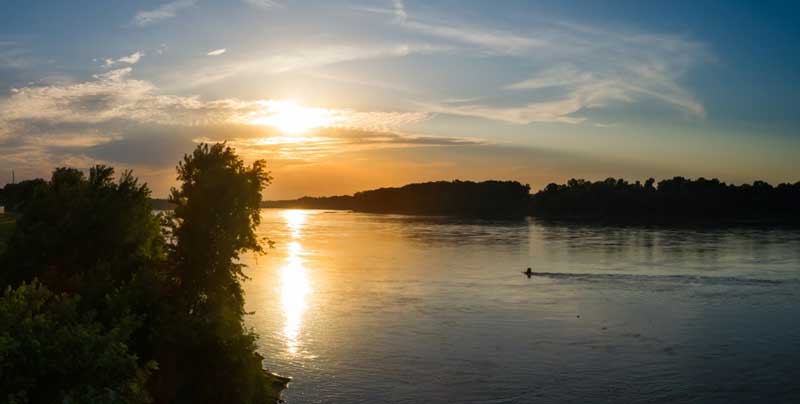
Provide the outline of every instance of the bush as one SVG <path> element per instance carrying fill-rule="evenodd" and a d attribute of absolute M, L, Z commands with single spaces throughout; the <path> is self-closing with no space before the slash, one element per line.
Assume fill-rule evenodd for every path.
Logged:
<path fill-rule="evenodd" d="M 92 313 L 79 310 L 79 297 L 52 293 L 44 286 L 35 282 L 22 285 L 15 289 L 7 288 L 0 300 L 0 399 L 12 403 L 143 403 L 151 402 L 143 384 L 155 364 L 147 363 L 140 367 L 137 355 L 128 349 L 127 342 L 138 323 L 131 317 L 121 319 L 109 328 L 96 321 Z"/>

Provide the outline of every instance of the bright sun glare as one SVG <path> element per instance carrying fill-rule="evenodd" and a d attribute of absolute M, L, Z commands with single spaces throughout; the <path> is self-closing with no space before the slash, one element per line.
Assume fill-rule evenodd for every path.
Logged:
<path fill-rule="evenodd" d="M 319 127 L 329 126 L 337 122 L 333 112 L 327 109 L 321 108 L 304 107 L 293 101 L 268 101 L 263 103 L 264 108 L 258 115 L 249 121 L 253 124 L 266 125 L 274 127 L 286 134 L 300 134 Z"/>

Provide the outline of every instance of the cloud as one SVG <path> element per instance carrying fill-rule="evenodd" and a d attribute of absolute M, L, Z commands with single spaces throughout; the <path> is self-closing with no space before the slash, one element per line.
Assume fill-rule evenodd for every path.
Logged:
<path fill-rule="evenodd" d="M 465 44 L 478 46 L 496 53 L 513 54 L 523 50 L 540 47 L 546 45 L 546 41 L 538 38 L 523 36 L 500 30 L 488 30 L 465 24 L 455 24 L 444 21 L 428 21 L 410 17 L 403 0 L 392 0 L 393 9 L 385 9 L 370 7 L 352 7 L 357 10 L 383 14 L 389 14 L 394 16 L 394 22 L 406 29 L 420 34 Z"/>
<path fill-rule="evenodd" d="M 138 51 L 128 56 L 122 57 L 118 59 L 118 62 L 123 63 L 131 64 L 135 64 L 145 55 L 142 51 Z"/>
<path fill-rule="evenodd" d="M 405 6 L 403 0 L 393 0 L 393 12 L 397 19 L 400 23 L 406 22 L 408 16 L 405 10 Z"/>
<path fill-rule="evenodd" d="M 298 162 L 298 161 L 309 162 L 324 159 L 334 154 L 391 149 L 422 147 L 457 146 L 470 146 L 486 144 L 485 140 L 474 138 L 446 137 L 419 135 L 345 127 L 331 127 L 319 129 L 302 136 L 287 136 L 270 132 L 258 131 L 247 136 L 231 137 L 232 131 L 226 129 L 224 137 L 207 136 L 194 139 L 195 142 L 219 142 L 224 140 L 251 158 L 264 158 Z"/>
<path fill-rule="evenodd" d="M 475 96 L 473 102 L 457 103 L 420 101 L 429 111 L 476 117 L 518 124 L 549 122 L 574 124 L 584 122 L 588 111 L 612 105 L 654 100 L 693 117 L 705 117 L 705 107 L 682 82 L 691 68 L 712 58 L 704 44 L 676 35 L 643 33 L 634 31 L 614 30 L 561 22 L 536 21 L 522 33 L 513 33 L 445 20 L 422 19 L 412 15 L 402 0 L 394 0 L 392 9 L 356 8 L 361 11 L 393 15 L 392 23 L 411 33 L 426 35 L 441 42 L 432 45 L 450 46 L 451 53 L 470 56 L 477 52 L 494 57 L 510 57 L 534 67 L 529 77 L 511 82 L 497 90 L 490 100 Z"/>
<path fill-rule="evenodd" d="M 167 125 L 209 125 L 226 123 L 247 124 L 266 118 L 275 113 L 273 106 L 286 103 L 272 100 L 242 100 L 234 98 L 203 100 L 196 96 L 181 96 L 164 94 L 154 85 L 148 81 L 132 78 L 133 68 L 126 67 L 95 75 L 90 81 L 61 83 L 39 86 L 30 86 L 11 89 L 9 97 L 0 102 L 0 123 L 8 126 L 33 122 L 94 124 L 116 120 L 120 120 Z M 360 111 L 344 109 L 324 109 L 330 117 L 331 126 L 342 127 L 355 127 L 376 130 L 382 130 L 418 122 L 430 116 L 424 112 Z M 304 107 L 301 111 L 318 109 Z"/>
<path fill-rule="evenodd" d="M 257 8 L 264 9 L 269 9 L 277 7 L 283 7 L 279 2 L 272 0 L 243 0 L 245 3 Z"/>
<path fill-rule="evenodd" d="M 220 49 L 218 49 L 210 51 L 207 54 L 207 56 L 218 56 L 224 54 L 226 51 L 225 47 Z"/>
<path fill-rule="evenodd" d="M 583 122 L 585 118 L 569 116 L 583 109 L 580 99 L 567 98 L 559 100 L 532 103 L 517 107 L 499 107 L 478 104 L 470 105 L 429 105 L 430 109 L 436 112 L 456 115 L 476 117 L 522 125 L 535 122 L 542 123 L 568 123 L 573 124 Z"/>
<path fill-rule="evenodd" d="M 162 4 L 162 5 L 155 9 L 137 12 L 133 19 L 133 23 L 139 26 L 146 26 L 167 19 L 175 17 L 180 10 L 194 6 L 196 4 L 196 0 L 178 0 Z"/>
<path fill-rule="evenodd" d="M 383 111 L 325 110 L 331 118 L 330 124 L 297 138 L 290 137 L 269 126 L 255 124 L 253 120 L 276 113 L 269 107 L 280 102 L 271 100 L 243 100 L 232 98 L 205 100 L 198 97 L 165 94 L 152 83 L 134 78 L 132 67 L 126 67 L 99 74 L 84 82 L 61 82 L 12 89 L 8 97 L 0 99 L 0 167 L 15 167 L 25 172 L 46 175 L 48 170 L 59 165 L 86 167 L 97 162 L 155 169 L 171 165 L 193 146 L 193 140 L 201 137 L 217 140 L 229 139 L 242 148 L 245 155 L 282 161 L 310 161 L 340 152 L 374 149 L 470 144 L 477 143 L 474 139 L 443 138 L 400 133 L 398 128 L 427 119 L 428 113 Z"/>
<path fill-rule="evenodd" d="M 109 66 L 108 67 L 123 63 L 132 65 L 138 63 L 145 54 L 143 51 L 137 51 L 129 55 L 121 57 L 115 60 L 111 59 L 105 59 L 104 62 L 105 66 Z"/>
<path fill-rule="evenodd" d="M 249 57 L 238 60 L 231 60 L 222 65 L 217 65 L 198 69 L 193 66 L 191 72 L 179 73 L 189 88 L 213 83 L 230 78 L 252 73 L 265 74 L 277 74 L 325 66 L 340 63 L 391 57 L 402 57 L 414 54 L 428 54 L 445 52 L 449 48 L 444 46 L 437 46 L 421 43 L 402 43 L 400 44 L 386 44 L 370 45 L 348 44 L 326 45 L 295 49 L 289 52 L 260 57 Z"/>
<path fill-rule="evenodd" d="M 31 63 L 30 56 L 30 51 L 18 45 L 17 43 L 8 41 L 0 41 L 0 68 L 23 69 L 29 67 Z"/>

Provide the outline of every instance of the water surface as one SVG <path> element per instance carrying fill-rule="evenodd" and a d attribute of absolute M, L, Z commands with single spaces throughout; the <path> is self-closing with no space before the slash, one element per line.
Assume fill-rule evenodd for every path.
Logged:
<path fill-rule="evenodd" d="M 800 402 L 800 232 L 788 229 L 731 228 L 710 230 L 560 225 L 533 221 L 497 222 L 323 211 L 265 209 L 259 234 L 277 243 L 267 256 L 244 256 L 252 280 L 245 284 L 249 324 L 261 335 L 259 345 L 269 369 L 295 378 L 283 397 L 290 403 L 404 403 L 769 402 Z M 529 266 L 538 274 L 529 279 L 520 272 Z"/>

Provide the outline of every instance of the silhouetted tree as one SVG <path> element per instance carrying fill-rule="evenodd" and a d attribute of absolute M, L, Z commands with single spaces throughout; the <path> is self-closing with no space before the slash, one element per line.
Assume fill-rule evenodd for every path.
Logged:
<path fill-rule="evenodd" d="M 492 218 L 517 218 L 526 216 L 530 195 L 530 187 L 515 181 L 491 181 L 477 182 L 456 180 L 451 182 L 445 181 L 411 184 L 396 188 L 383 188 L 355 193 L 353 196 L 340 196 L 317 198 L 306 197 L 293 201 L 284 201 L 270 204 L 266 206 L 337 209 L 347 209 L 364 212 L 397 213 L 431 215 L 443 215 Z"/>
<path fill-rule="evenodd" d="M 0 206 L 4 206 L 7 212 L 16 212 L 23 209 L 26 202 L 31 200 L 35 197 L 36 193 L 40 191 L 46 186 L 46 182 L 42 179 L 35 179 L 33 180 L 28 180 L 17 183 L 10 183 L 5 185 L 0 191 Z"/>
<path fill-rule="evenodd" d="M 246 167 L 229 147 L 201 145 L 178 165 L 180 188 L 173 190 L 171 198 L 177 209 L 162 222 L 152 211 L 148 189 L 127 172 L 114 182 L 112 169 L 101 165 L 91 169 L 87 178 L 81 171 L 62 167 L 25 199 L 7 249 L 0 258 L 0 286 L 9 288 L 0 302 L 0 396 L 10 402 L 147 402 L 150 398 L 157 403 L 275 403 L 287 380 L 265 372 L 255 345 L 256 335 L 245 327 L 241 281 L 245 278 L 237 258 L 242 251 L 264 251 L 254 231 L 258 223 L 261 191 L 270 181 L 263 160 Z"/>
<path fill-rule="evenodd" d="M 97 166 L 90 169 L 88 178 L 78 169 L 56 168 L 49 183 L 39 186 L 35 197 L 26 201 L 14 233 L 8 242 L 7 255 L 3 257 L 5 269 L 0 275 L 6 284 L 14 284 L 37 277 L 52 290 L 74 292 L 80 290 L 86 300 L 92 287 L 92 298 L 104 296 L 109 289 L 131 280 L 135 274 L 163 256 L 163 241 L 158 218 L 153 215 L 148 199 L 149 189 L 137 181 L 130 172 L 125 172 L 116 183 L 113 178 L 113 168 Z"/>
<path fill-rule="evenodd" d="M 654 188 L 655 179 L 648 179 L 643 186 L 638 182 L 632 184 L 620 179 L 611 178 L 596 182 L 572 179 L 563 185 L 550 184 L 533 196 L 531 202 L 531 214 L 544 217 L 575 218 L 591 218 L 607 220 L 675 222 L 686 221 L 720 222 L 731 221 L 741 222 L 745 221 L 756 222 L 770 221 L 784 223 L 800 221 L 800 213 L 796 208 L 800 202 L 800 182 L 793 184 L 781 184 L 776 187 L 762 181 L 756 181 L 752 184 L 729 185 L 716 179 L 699 178 L 693 181 L 682 176 L 660 181 Z"/>
<path fill-rule="evenodd" d="M 222 402 L 255 403 L 274 401 L 273 378 L 262 367 L 263 358 L 256 352 L 256 335 L 244 327 L 244 304 L 241 282 L 245 277 L 242 264 L 238 263 L 239 254 L 244 251 L 262 252 L 263 248 L 254 231 L 260 219 L 261 190 L 271 181 L 264 162 L 260 160 L 247 167 L 232 149 L 223 144 L 207 145 L 199 146 L 178 165 L 178 176 L 181 186 L 171 191 L 170 202 L 176 206 L 167 223 L 170 233 L 170 260 L 179 289 L 175 315 L 183 326 L 179 329 L 169 328 L 165 335 L 169 342 L 157 357 L 164 370 L 159 389 L 161 397 L 187 403 L 211 403 Z M 164 386 L 175 390 L 165 392 Z"/>

